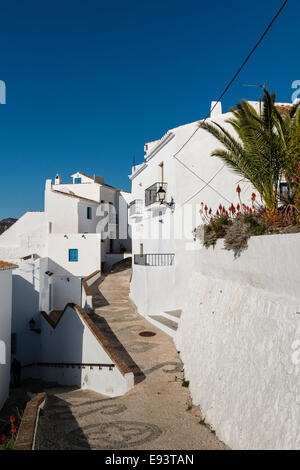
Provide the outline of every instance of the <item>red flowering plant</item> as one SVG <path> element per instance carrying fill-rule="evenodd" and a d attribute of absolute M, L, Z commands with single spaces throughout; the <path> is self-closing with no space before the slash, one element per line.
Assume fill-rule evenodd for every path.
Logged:
<path fill-rule="evenodd" d="M 238 197 L 238 202 L 235 206 L 232 202 L 228 208 L 221 204 L 215 213 L 208 206 L 201 203 L 200 215 L 204 223 L 204 246 L 214 245 L 219 238 L 225 238 L 225 247 L 229 249 L 241 247 L 245 247 L 247 239 L 252 235 L 259 235 L 265 232 L 266 226 L 261 220 L 261 209 L 256 203 L 256 194 L 252 192 L 250 205 L 246 205 L 241 198 L 241 189 L 239 184 L 236 189 Z M 237 238 L 236 243 L 232 241 L 232 237 Z M 243 235 L 241 240 L 241 233 Z M 229 237 L 231 241 L 229 243 Z"/>
<path fill-rule="evenodd" d="M 215 212 L 205 204 L 201 203 L 200 214 L 204 224 L 204 238 L 203 242 L 205 246 L 215 245 L 219 238 L 224 238 L 225 249 L 236 249 L 245 248 L 249 237 L 266 233 L 279 233 L 300 232 L 300 195 L 297 196 L 300 190 L 300 163 L 288 186 L 287 194 L 285 203 L 282 195 L 279 201 L 275 199 L 274 206 L 268 208 L 256 202 L 256 194 L 252 192 L 250 205 L 243 203 L 241 196 L 242 191 L 239 184 L 236 189 L 238 197 L 238 202 L 235 206 L 232 202 L 227 208 L 221 204 Z M 194 234 L 198 234 L 199 230 L 195 229 Z"/>
<path fill-rule="evenodd" d="M 0 450 L 9 450 L 13 448 L 15 443 L 16 437 L 16 433 L 17 429 L 15 425 L 15 418 L 14 416 L 10 416 L 10 437 L 8 437 L 4 434 L 0 434 Z"/>

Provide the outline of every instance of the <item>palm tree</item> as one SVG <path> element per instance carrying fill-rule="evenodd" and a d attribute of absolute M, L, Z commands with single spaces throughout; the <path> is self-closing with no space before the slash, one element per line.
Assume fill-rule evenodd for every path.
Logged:
<path fill-rule="evenodd" d="M 300 129 L 300 109 L 299 105 L 294 106 L 289 114 L 285 116 L 280 113 L 275 104 L 275 92 L 271 95 L 264 87 L 264 96 L 262 109 L 258 112 L 245 99 L 230 110 L 234 116 L 224 121 L 232 126 L 238 138 L 215 121 L 198 125 L 206 130 L 219 140 L 223 147 L 215 150 L 211 155 L 220 157 L 233 171 L 250 181 L 260 194 L 268 208 L 273 208 L 277 206 L 279 191 L 279 186 L 286 168 L 291 141 Z"/>

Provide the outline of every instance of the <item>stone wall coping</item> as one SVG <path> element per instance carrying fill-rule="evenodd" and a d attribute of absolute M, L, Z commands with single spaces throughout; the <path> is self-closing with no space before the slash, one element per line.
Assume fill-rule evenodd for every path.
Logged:
<path fill-rule="evenodd" d="M 113 347 L 108 338 L 104 335 L 82 307 L 71 303 L 68 303 L 65 308 L 62 312 L 51 312 L 49 315 L 45 312 L 40 312 L 46 321 L 55 329 L 67 308 L 72 308 L 78 315 L 86 325 L 107 354 L 115 365 L 121 374 L 124 376 L 127 374 L 132 374 L 132 371 L 122 358 L 118 351 Z M 58 313 L 55 319 L 50 316 L 54 313 Z"/>
<path fill-rule="evenodd" d="M 38 393 L 38 394 L 27 403 L 21 421 L 18 431 L 16 440 L 13 450 L 34 450 L 36 432 L 38 423 L 39 416 L 39 412 L 46 402 L 47 396 L 45 392 Z"/>
<path fill-rule="evenodd" d="M 88 276 L 82 279 L 82 286 L 85 291 L 85 292 L 87 296 L 91 296 L 92 294 L 92 293 L 89 286 L 87 282 L 92 278 L 102 272 L 99 270 L 97 270 Z"/>

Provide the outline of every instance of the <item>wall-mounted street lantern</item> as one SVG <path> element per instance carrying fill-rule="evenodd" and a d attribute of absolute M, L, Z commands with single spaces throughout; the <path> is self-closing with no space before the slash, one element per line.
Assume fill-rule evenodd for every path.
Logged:
<path fill-rule="evenodd" d="M 29 326 L 31 331 L 33 331 L 37 333 L 41 333 L 41 329 L 35 328 L 36 323 L 34 319 L 32 318 L 29 322 Z"/>
<path fill-rule="evenodd" d="M 158 190 L 157 193 L 159 203 L 165 205 L 171 208 L 174 208 L 175 204 L 173 198 L 171 198 L 171 202 L 169 202 L 169 203 L 165 201 L 166 196 L 166 192 L 161 185 Z"/>
<path fill-rule="evenodd" d="M 160 186 L 157 193 L 159 202 L 162 204 L 164 203 L 166 195 L 166 191 L 164 190 L 162 186 Z"/>

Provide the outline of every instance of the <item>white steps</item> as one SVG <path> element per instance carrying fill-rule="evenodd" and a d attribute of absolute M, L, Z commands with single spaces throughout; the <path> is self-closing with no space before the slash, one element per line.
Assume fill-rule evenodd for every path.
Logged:
<path fill-rule="evenodd" d="M 151 322 L 152 323 L 160 329 L 173 338 L 174 338 L 177 330 L 182 310 L 178 309 L 177 310 L 165 311 L 158 315 L 154 315 L 148 316 L 148 318 Z"/>

